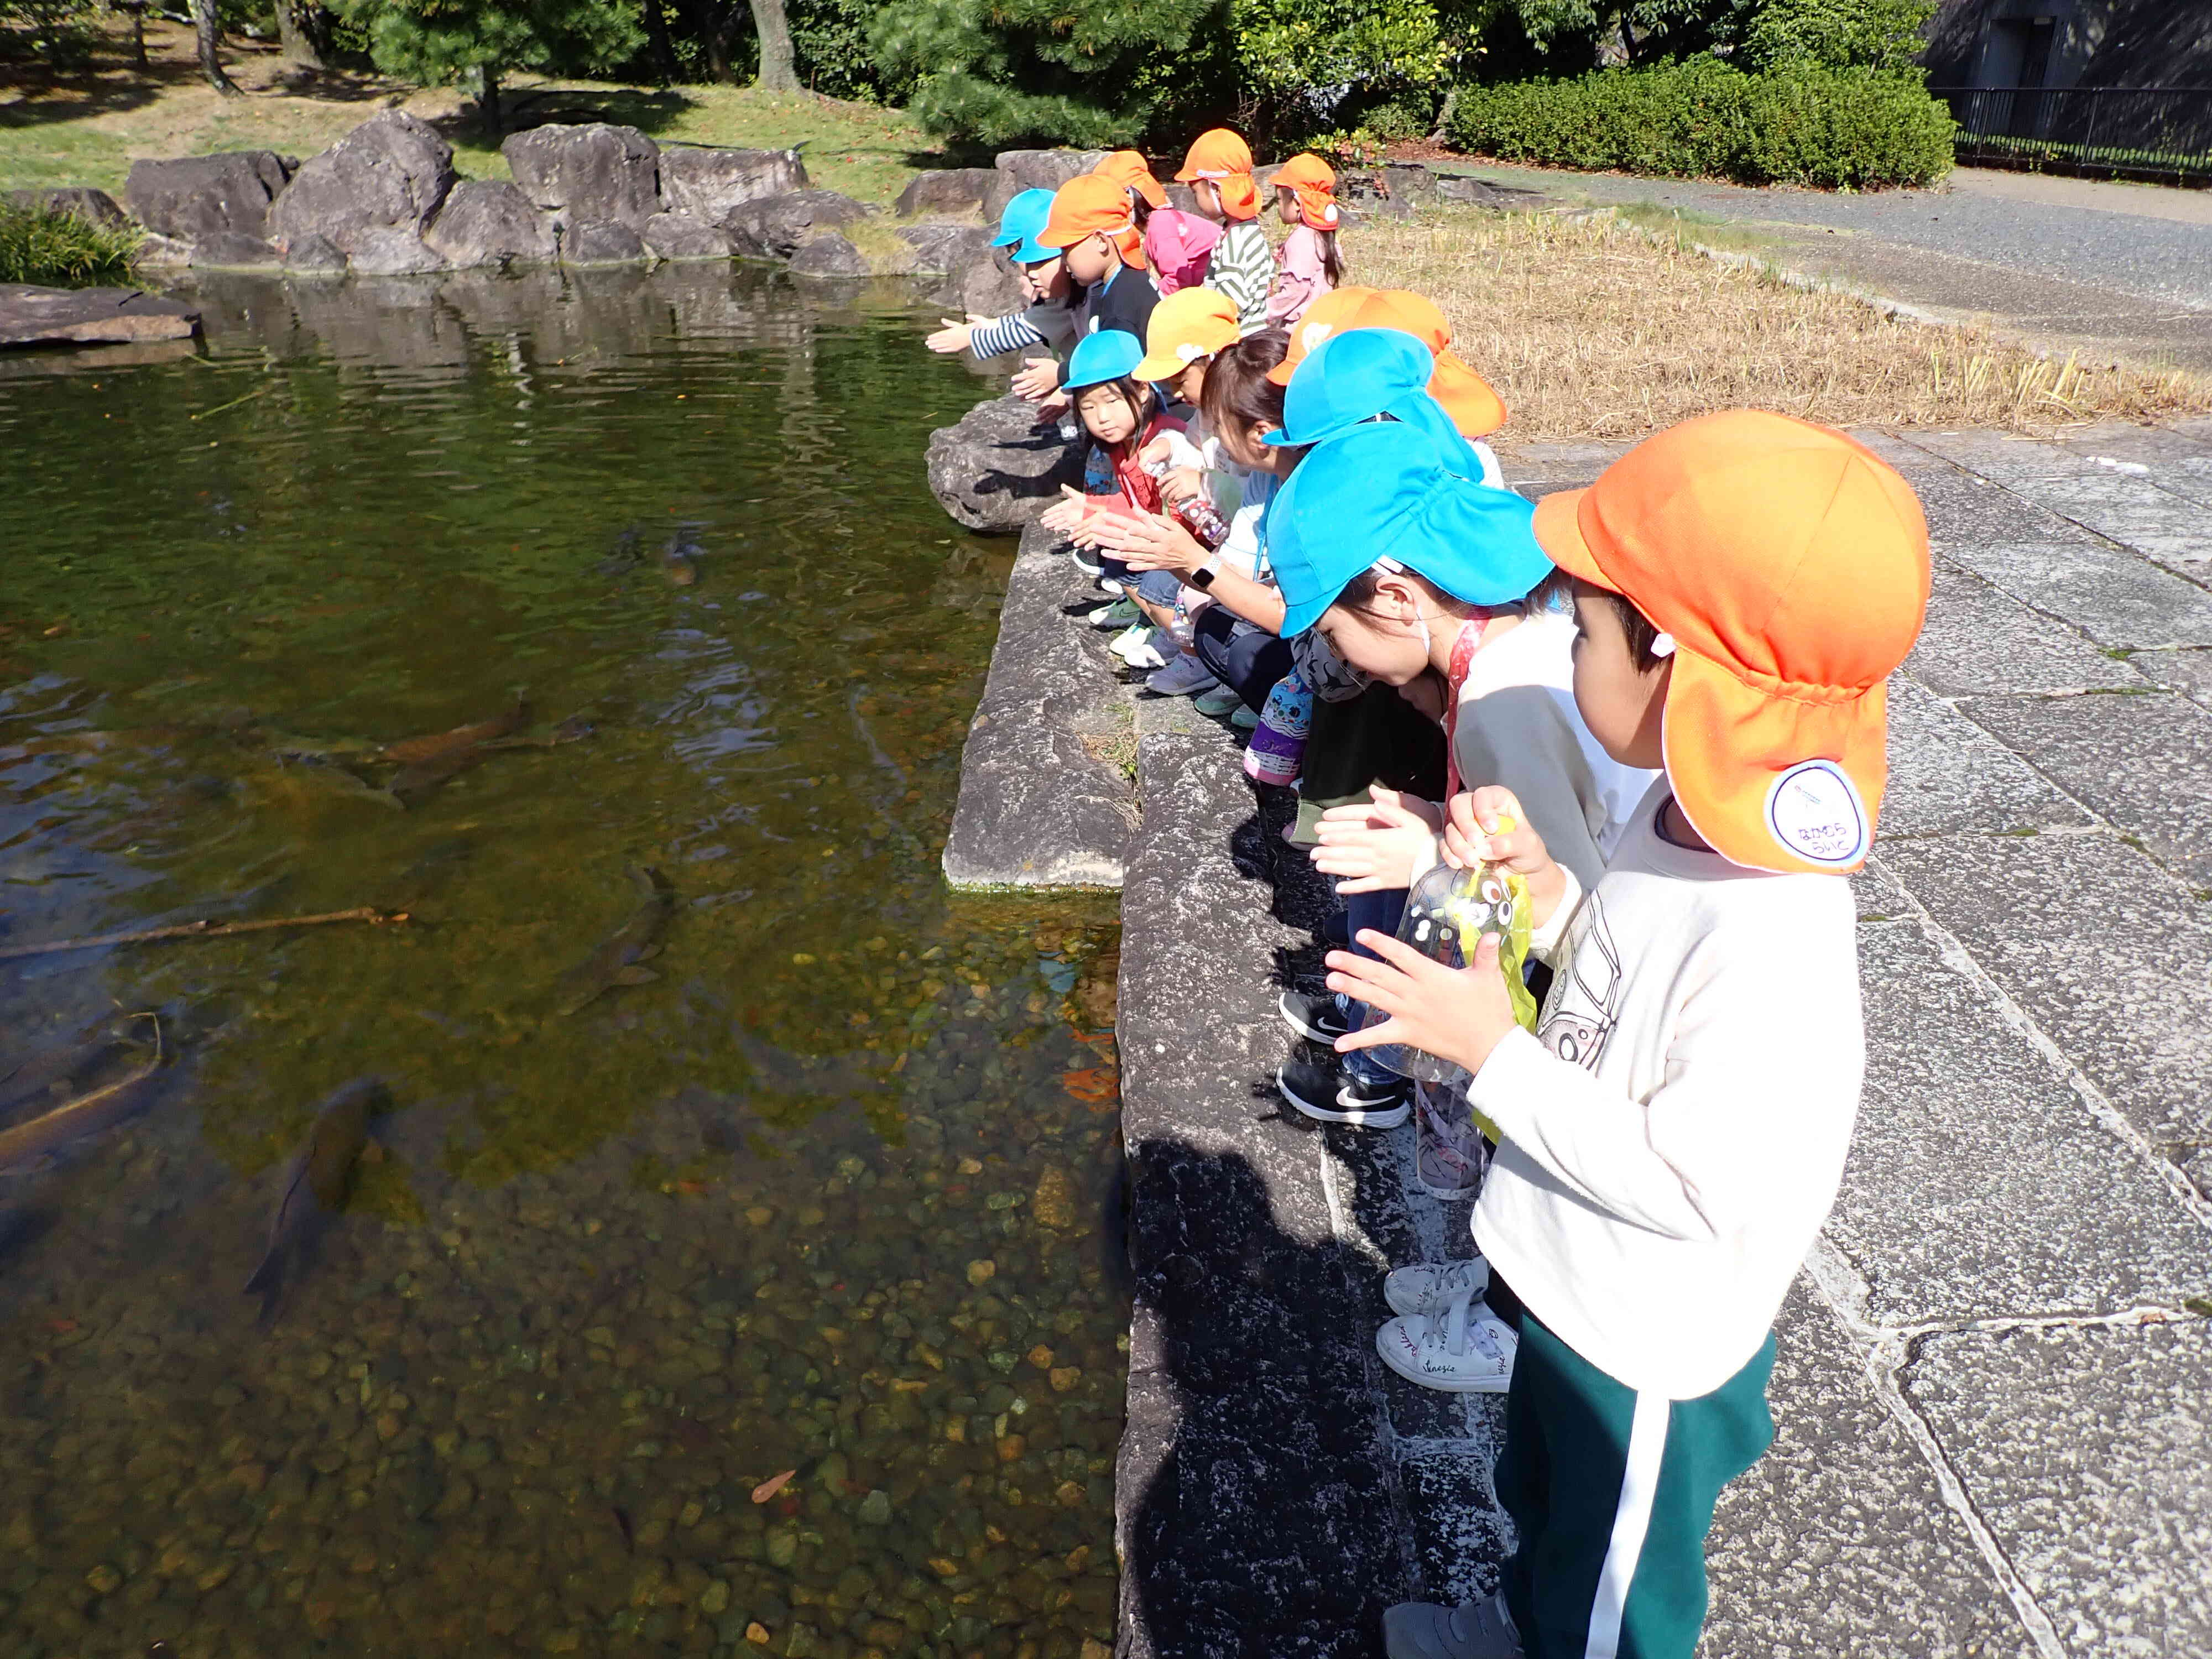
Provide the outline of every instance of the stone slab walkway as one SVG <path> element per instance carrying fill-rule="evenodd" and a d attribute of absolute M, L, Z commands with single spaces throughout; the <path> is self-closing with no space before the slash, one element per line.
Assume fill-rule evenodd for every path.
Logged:
<path fill-rule="evenodd" d="M 2212 422 L 2178 430 L 2082 429 L 2056 443 L 1973 434 L 1863 434 L 1907 475 L 1926 504 L 1937 553 L 1929 626 L 1893 690 L 1892 782 L 1876 856 L 1858 887 L 1870 1065 L 1857 1138 L 1838 1206 L 1781 1318 L 1774 1450 L 1723 1499 L 1714 1540 L 1708 1656 L 2184 1656 L 2212 1651 Z M 1121 1042 L 1138 1303 L 1118 1491 L 1125 1656 L 1376 1655 L 1380 1608 L 1402 1597 L 1464 1598 L 1493 1584 L 1509 1536 L 1489 1491 L 1500 1402 L 1429 1394 L 1385 1372 L 1370 1346 L 1388 1266 L 1469 1251 L 1466 1206 L 1439 1206 L 1411 1181 L 1411 1133 L 1320 1129 L 1283 1108 L 1267 1085 L 1287 1039 L 1273 1008 L 1279 984 L 1314 969 L 1324 893 L 1278 834 L 1290 803 L 1246 786 L 1226 736 L 1176 706 L 1133 701 L 1087 641 L 1073 658 L 1061 634 L 1056 661 L 1086 663 L 1085 720 L 1126 717 L 1137 737 L 1137 826 L 1125 844 Z M 1018 562 L 1001 655 L 1080 587 L 1036 538 Z M 1532 495 L 1589 480 L 1611 452 L 1557 447 L 1509 453 L 1507 474 Z"/>

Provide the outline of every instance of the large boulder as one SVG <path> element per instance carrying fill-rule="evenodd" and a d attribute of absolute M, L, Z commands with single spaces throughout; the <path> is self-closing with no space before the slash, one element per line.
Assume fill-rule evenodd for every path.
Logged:
<path fill-rule="evenodd" d="M 1030 301 L 1019 277 L 1008 264 L 995 256 L 974 262 L 962 276 L 956 301 L 948 295 L 948 302 L 957 302 L 963 315 L 970 313 L 996 318 L 1025 307 Z"/>
<path fill-rule="evenodd" d="M 267 235 L 281 247 L 309 234 L 321 235 L 350 256 L 359 253 L 377 231 L 396 231 L 417 242 L 456 181 L 450 144 L 428 124 L 403 111 L 386 108 L 347 134 L 329 149 L 307 161 L 269 210 Z M 379 258 L 388 257 L 389 244 L 379 238 Z"/>
<path fill-rule="evenodd" d="M 742 203 L 809 188 L 809 179 L 796 151 L 732 149 L 671 148 L 661 150 L 659 159 L 660 204 L 665 212 L 683 214 L 715 224 Z"/>
<path fill-rule="evenodd" d="M 562 233 L 560 262 L 570 265 L 635 264 L 646 259 L 646 246 L 638 232 L 625 224 L 611 221 L 591 221 L 569 224 Z"/>
<path fill-rule="evenodd" d="M 871 273 L 866 258 L 848 239 L 833 231 L 822 231 L 810 237 L 792 255 L 787 267 L 793 274 L 820 276 L 866 276 Z"/>
<path fill-rule="evenodd" d="M 348 263 L 346 254 L 326 238 L 318 234 L 311 234 L 292 240 L 284 252 L 283 262 L 287 270 L 319 276 L 338 276 L 346 271 Z"/>
<path fill-rule="evenodd" d="M 537 209 L 517 186 L 507 182 L 470 180 L 459 183 L 448 194 L 437 216 L 422 234 L 422 242 L 452 266 L 469 268 L 513 263 L 550 264 L 556 258 L 557 244 L 552 218 Z"/>
<path fill-rule="evenodd" d="M 199 311 L 194 307 L 137 291 L 110 288 L 61 289 L 21 284 L 0 284 L 0 346 L 50 342 L 64 343 L 122 342 L 186 338 L 200 331 Z"/>
<path fill-rule="evenodd" d="M 614 222 L 636 232 L 660 209 L 659 182 L 661 152 L 654 142 L 633 128 L 596 123 L 573 126 L 549 125 L 512 135 L 501 145 L 517 185 L 537 207 L 560 215 L 564 225 L 595 222 Z"/>
<path fill-rule="evenodd" d="M 945 509 L 965 528 L 988 533 L 1012 533 L 1019 531 L 1058 497 L 1062 484 L 1080 488 L 1084 471 L 1084 448 L 1064 436 L 1057 420 L 1040 419 L 1036 406 L 1011 395 L 979 404 L 957 423 L 932 433 L 926 461 L 929 486 Z"/>
<path fill-rule="evenodd" d="M 962 214 L 978 210 L 998 175 L 996 168 L 970 168 L 921 171 L 915 177 L 896 198 L 896 211 L 902 218 Z"/>
<path fill-rule="evenodd" d="M 859 222 L 871 210 L 853 198 L 831 191 L 811 189 L 784 193 L 741 204 L 723 217 L 720 227 L 732 234 L 738 254 L 748 258 L 787 258 L 815 232 Z"/>
<path fill-rule="evenodd" d="M 29 210 L 76 216 L 94 226 L 105 228 L 123 228 L 130 223 L 130 217 L 106 191 L 83 186 L 14 190 L 8 193 L 8 199 L 15 206 Z"/>
<path fill-rule="evenodd" d="M 898 234 L 913 248 L 912 271 L 916 274 L 941 275 L 966 271 L 970 265 L 992 259 L 991 232 L 988 228 L 947 223 L 930 223 L 899 228 Z"/>
<path fill-rule="evenodd" d="M 1034 188 L 1054 190 L 1079 174 L 1091 171 L 1104 156 L 1105 152 L 1092 150 L 1047 149 L 1002 151 L 997 155 L 994 173 L 981 204 L 986 218 L 995 221 L 1008 200 L 1024 189 Z"/>
<path fill-rule="evenodd" d="M 125 188 L 125 198 L 132 216 L 154 234 L 185 242 L 225 232 L 261 238 L 268 234 L 270 203 L 286 189 L 289 172 L 282 158 L 269 150 L 252 150 L 170 160 L 141 160 L 132 163 Z"/>
<path fill-rule="evenodd" d="M 349 255 L 352 271 L 363 276 L 408 276 L 426 274 L 447 268 L 445 260 L 411 230 L 392 228 L 373 228 L 361 232 Z"/>
<path fill-rule="evenodd" d="M 734 246 L 730 234 L 712 223 L 688 214 L 664 213 L 649 218 L 641 234 L 644 246 L 654 256 L 664 260 L 728 259 L 734 256 Z"/>
<path fill-rule="evenodd" d="M 206 270 L 244 270 L 270 267 L 281 264 L 283 257 L 272 243 L 263 238 L 232 233 L 219 233 L 199 239 L 192 244 L 188 261 L 191 268 Z"/>

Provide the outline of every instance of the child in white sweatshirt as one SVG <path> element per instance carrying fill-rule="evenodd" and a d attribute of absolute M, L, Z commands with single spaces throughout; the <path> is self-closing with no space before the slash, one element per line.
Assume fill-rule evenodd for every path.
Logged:
<path fill-rule="evenodd" d="M 1502 864 L 1526 878 L 1536 939 L 1556 977 L 1534 1035 L 1516 1025 L 1491 942 L 1456 973 L 1378 933 L 1363 939 L 1382 959 L 1332 954 L 1330 985 L 1392 1016 L 1338 1047 L 1403 1042 L 1473 1071 L 1470 1098 L 1503 1136 L 1474 1216 L 1478 1262 L 1400 1270 L 1385 1286 L 1399 1316 L 1377 1334 L 1385 1357 L 1473 1392 L 1509 1389 L 1495 1486 L 1519 1539 L 1498 1595 L 1459 1609 L 1408 1603 L 1385 1614 L 1391 1659 L 1492 1659 L 1595 1653 L 1691 1659 L 1705 1613 L 1705 1539 L 1720 1490 L 1759 1459 L 1773 1434 L 1765 1401 L 1775 1313 L 1832 1203 L 1849 1145 L 1864 1062 L 1851 899 L 1844 877 L 1867 856 L 1885 778 L 1886 681 L 1920 630 L 1930 580 L 1924 519 L 1907 484 L 1844 435 L 1775 414 L 1734 410 L 1686 422 L 1632 450 L 1589 489 L 1547 497 L 1534 520 L 1539 541 L 1571 580 L 1578 626 L 1574 696 L 1590 732 L 1624 765 L 1665 767 L 1592 891 L 1549 855 L 1508 791 L 1455 796 L 1446 839 L 1455 862 Z M 1522 1307 L 1517 1345 L 1480 1303 L 1487 1262 Z"/>

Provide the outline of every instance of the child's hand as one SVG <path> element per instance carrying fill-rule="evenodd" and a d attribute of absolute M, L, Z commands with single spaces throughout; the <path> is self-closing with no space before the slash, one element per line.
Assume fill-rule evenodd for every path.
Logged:
<path fill-rule="evenodd" d="M 1499 786 L 1487 786 L 1453 796 L 1448 805 L 1443 836 L 1446 860 L 1462 869 L 1481 862 L 1500 866 L 1525 878 L 1529 892 L 1532 927 L 1541 927 L 1548 921 L 1565 892 L 1565 873 L 1552 858 L 1513 792 Z"/>
<path fill-rule="evenodd" d="M 1316 870 L 1340 878 L 1340 891 L 1349 895 L 1409 887 L 1415 867 L 1431 860 L 1437 820 L 1424 814 L 1439 813 L 1431 803 L 1409 799 L 1379 786 L 1371 790 L 1372 801 L 1328 809 L 1316 830 L 1319 843 L 1310 855 Z"/>
<path fill-rule="evenodd" d="M 1040 516 L 1039 522 L 1048 530 L 1060 535 L 1070 535 L 1083 524 L 1089 512 L 1087 498 L 1081 493 L 1064 484 L 1061 488 L 1061 499 L 1046 508 Z"/>
<path fill-rule="evenodd" d="M 1034 401 L 1042 401 L 1056 390 L 1059 385 L 1060 364 L 1051 357 L 1025 359 L 1024 368 L 1014 374 L 1010 387 L 1018 396 Z"/>
<path fill-rule="evenodd" d="M 1138 514 L 1102 519 L 1095 527 L 1096 540 L 1089 544 L 1111 551 L 1135 570 L 1164 569 L 1184 574 L 1197 568 L 1212 556 L 1179 521 L 1164 515 Z"/>
<path fill-rule="evenodd" d="M 1334 1048 L 1342 1054 L 1388 1043 L 1402 1043 L 1478 1073 L 1498 1042 L 1518 1028 L 1499 965 L 1498 938 L 1485 935 L 1468 968 L 1457 971 L 1428 958 L 1417 949 L 1376 930 L 1361 930 L 1358 942 L 1382 958 L 1379 962 L 1349 951 L 1332 951 L 1327 958 L 1328 988 L 1370 1005 L 1389 1016 L 1385 1021 L 1337 1038 Z"/>
<path fill-rule="evenodd" d="M 1162 501 L 1170 508 L 1180 507 L 1183 502 L 1197 496 L 1202 489 L 1202 479 L 1198 471 L 1191 468 L 1180 468 L 1168 472 L 1159 481 Z"/>
<path fill-rule="evenodd" d="M 1149 466 L 1162 463 L 1172 458 L 1174 452 L 1174 434 L 1163 432 L 1144 445 L 1137 453 L 1139 462 Z"/>
<path fill-rule="evenodd" d="M 965 324 L 951 319 L 941 319 L 941 328 L 926 337 L 925 344 L 933 352 L 942 354 L 957 353 L 969 348 L 974 326 L 991 319 L 971 313 Z"/>

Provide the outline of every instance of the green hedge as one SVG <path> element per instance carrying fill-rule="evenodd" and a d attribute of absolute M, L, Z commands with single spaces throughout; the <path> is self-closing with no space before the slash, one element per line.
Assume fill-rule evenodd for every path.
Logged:
<path fill-rule="evenodd" d="M 1931 183 L 1950 167 L 1954 126 L 1945 106 L 1929 96 L 1917 77 L 1866 70 L 1796 67 L 1754 76 L 1709 57 L 1653 68 L 1601 70 L 1572 81 L 1543 81 L 1462 88 L 1449 134 L 1458 149 L 1500 159 L 1589 169 L 1679 176 L 1720 176 L 1750 184 L 1787 183 L 1855 189 Z"/>

